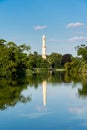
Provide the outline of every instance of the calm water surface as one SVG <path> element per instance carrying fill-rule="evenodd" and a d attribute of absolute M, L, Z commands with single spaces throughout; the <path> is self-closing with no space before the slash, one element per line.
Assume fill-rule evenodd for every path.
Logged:
<path fill-rule="evenodd" d="M 58 73 L 51 75 L 52 74 L 36 75 L 32 76 L 25 79 L 20 79 L 17 81 L 13 80 L 1 79 L 0 88 L 0 130 L 78 130 L 87 130 L 87 81 L 83 82 L 80 78 L 76 80 L 71 79 L 65 75 L 59 73 L 57 74 Z"/>

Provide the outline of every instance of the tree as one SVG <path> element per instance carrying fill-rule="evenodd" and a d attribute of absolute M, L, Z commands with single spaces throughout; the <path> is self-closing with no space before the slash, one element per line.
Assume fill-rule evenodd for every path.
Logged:
<path fill-rule="evenodd" d="M 61 68 L 61 61 L 62 55 L 57 53 L 53 53 L 47 57 L 47 59 L 50 65 L 50 67 L 55 68 Z"/>
<path fill-rule="evenodd" d="M 32 54 L 30 54 L 27 59 L 27 69 L 29 69 L 33 70 L 33 68 L 36 68 L 36 59 L 34 59 L 34 55 Z"/>
<path fill-rule="evenodd" d="M 1 39 L 0 40 L 0 46 L 3 45 L 4 45 L 4 44 L 6 41 L 7 40 Z"/>
<path fill-rule="evenodd" d="M 26 52 L 30 51 L 31 47 L 29 45 L 23 44 L 17 47 L 19 48 L 21 52 Z"/>
<path fill-rule="evenodd" d="M 0 76 L 5 76 L 5 77 L 9 76 L 11 77 L 15 77 L 23 75 L 25 75 L 26 71 L 26 67 L 27 67 L 26 63 L 27 59 L 27 53 L 24 53 L 24 51 L 29 51 L 30 47 L 31 46 L 27 46 L 23 44 L 23 45 L 18 46 L 13 42 L 9 42 L 5 44 L 4 45 L 5 40 L 0 40 Z"/>
<path fill-rule="evenodd" d="M 87 61 L 87 46 L 83 44 L 81 46 L 77 46 L 76 48 L 78 57 L 79 56 L 81 56 L 83 61 Z"/>
<path fill-rule="evenodd" d="M 72 60 L 72 55 L 70 54 L 64 54 L 62 57 L 61 61 L 61 65 L 64 66 L 65 63 L 73 61 Z"/>

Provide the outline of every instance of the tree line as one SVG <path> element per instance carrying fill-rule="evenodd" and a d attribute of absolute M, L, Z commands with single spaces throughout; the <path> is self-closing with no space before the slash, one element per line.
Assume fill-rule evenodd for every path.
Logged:
<path fill-rule="evenodd" d="M 72 74 L 76 73 L 81 74 L 82 74 L 85 79 L 87 78 L 87 46 L 85 44 L 81 44 L 80 46 L 75 47 L 75 48 L 77 52 L 77 57 L 72 57 L 72 58 L 71 62 L 68 62 L 64 65 L 67 71 Z"/>
<path fill-rule="evenodd" d="M 26 74 L 30 74 L 34 72 L 38 72 L 41 71 L 41 72 L 50 70 L 50 69 L 52 70 L 64 68 L 65 69 L 69 72 L 70 70 L 71 74 L 73 72 L 86 72 L 87 70 L 87 46 L 85 45 L 78 46 L 75 48 L 77 52 L 77 56 L 81 56 L 79 57 L 74 57 L 70 54 L 64 54 L 64 55 L 57 53 L 54 52 L 47 56 L 46 60 L 45 60 L 41 57 L 43 56 L 37 53 L 39 52 L 34 52 L 32 55 L 30 52 L 31 47 L 29 45 L 23 44 L 18 46 L 13 42 L 7 42 L 6 40 L 2 39 L 0 39 L 0 77 L 12 77 L 25 76 Z"/>

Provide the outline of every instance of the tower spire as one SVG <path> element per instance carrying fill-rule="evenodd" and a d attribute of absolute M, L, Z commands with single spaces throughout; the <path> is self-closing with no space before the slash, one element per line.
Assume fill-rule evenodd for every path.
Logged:
<path fill-rule="evenodd" d="M 45 59 L 46 59 L 46 36 L 44 34 L 42 37 L 42 58 Z"/>

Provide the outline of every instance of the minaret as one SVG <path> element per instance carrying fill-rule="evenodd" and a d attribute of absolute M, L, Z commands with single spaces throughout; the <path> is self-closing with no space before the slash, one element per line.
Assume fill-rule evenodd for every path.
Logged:
<path fill-rule="evenodd" d="M 45 108 L 46 104 L 46 81 L 45 79 L 42 83 L 43 93 L 43 105 Z"/>
<path fill-rule="evenodd" d="M 42 58 L 45 59 L 46 59 L 46 36 L 44 34 L 42 37 Z"/>

